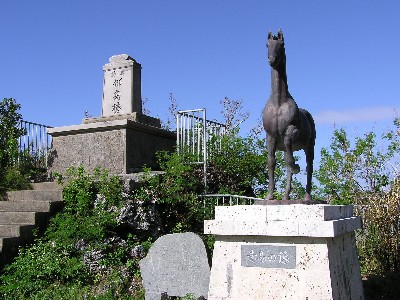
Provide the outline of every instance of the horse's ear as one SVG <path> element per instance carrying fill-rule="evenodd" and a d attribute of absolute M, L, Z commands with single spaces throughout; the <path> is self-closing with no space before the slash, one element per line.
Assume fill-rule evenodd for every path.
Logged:
<path fill-rule="evenodd" d="M 268 32 L 268 40 L 272 39 L 273 37 L 273 36 L 272 32 Z"/>
<path fill-rule="evenodd" d="M 278 39 L 284 41 L 283 33 L 281 29 L 278 31 Z"/>

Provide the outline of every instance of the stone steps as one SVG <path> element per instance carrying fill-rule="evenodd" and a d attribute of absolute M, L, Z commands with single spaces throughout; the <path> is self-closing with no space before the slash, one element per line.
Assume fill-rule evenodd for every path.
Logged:
<path fill-rule="evenodd" d="M 61 189 L 60 185 L 56 182 L 43 182 L 41 183 L 36 183 L 32 184 L 33 191 L 34 190 L 42 190 L 51 191 L 49 190 L 56 191 L 60 191 Z"/>
<path fill-rule="evenodd" d="M 38 184 L 33 184 L 33 190 L 28 190 L 8 192 L 6 196 L 7 201 L 0 201 L 0 267 L 11 260 L 18 252 L 18 248 L 33 240 L 33 230 L 37 228 L 43 228 L 47 223 L 51 216 L 62 208 L 63 203 L 62 196 L 62 188 L 55 183 L 40 183 Z"/>
<path fill-rule="evenodd" d="M 19 191 L 7 192 L 7 200 L 10 201 L 58 201 L 62 200 L 62 190 L 23 190 Z"/>
<path fill-rule="evenodd" d="M 61 203 L 63 202 L 61 201 L 36 201 L 22 200 L 20 201 L 0 201 L 0 213 L 3 212 L 47 212 L 51 210 L 56 206 Z M 1 217 L 0 220 L 1 222 Z"/>
<path fill-rule="evenodd" d="M 32 231 L 33 230 L 35 226 L 33 225 L 23 225 L 20 224 L 16 225 L 0 225 L 0 236 L 5 237 L 17 237 L 23 234 L 28 231 Z"/>

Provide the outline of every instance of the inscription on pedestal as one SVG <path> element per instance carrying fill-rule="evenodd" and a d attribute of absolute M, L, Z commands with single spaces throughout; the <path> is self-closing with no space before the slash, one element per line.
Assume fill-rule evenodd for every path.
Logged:
<path fill-rule="evenodd" d="M 112 116 L 122 114 L 129 114 L 135 112 L 142 113 L 141 86 L 141 65 L 132 58 L 124 53 L 120 55 L 116 55 L 111 57 L 108 64 L 104 65 L 103 69 L 104 73 L 102 112 L 102 116 Z"/>
<path fill-rule="evenodd" d="M 296 246 L 285 246 L 263 245 L 241 245 L 241 265 L 245 267 L 277 268 L 294 269 L 296 266 Z"/>

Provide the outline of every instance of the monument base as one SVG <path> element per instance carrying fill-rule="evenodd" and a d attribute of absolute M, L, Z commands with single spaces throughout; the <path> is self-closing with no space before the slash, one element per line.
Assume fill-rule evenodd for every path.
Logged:
<path fill-rule="evenodd" d="M 109 117 L 102 117 L 98 119 L 84 119 L 85 124 L 51 128 L 48 129 L 48 133 L 53 137 L 52 146 L 52 154 L 55 160 L 50 163 L 49 172 L 55 172 L 64 173 L 68 167 L 82 165 L 90 172 L 98 167 L 109 170 L 111 174 L 125 174 L 140 171 L 145 165 L 154 169 L 158 169 L 156 152 L 162 150 L 173 151 L 176 144 L 176 133 L 135 121 L 131 118 L 140 119 L 137 115 L 129 114 L 129 119 L 119 118 L 123 116 Z M 154 123 L 154 118 L 146 117 L 146 121 Z"/>
<path fill-rule="evenodd" d="M 214 234 L 216 239 L 213 256 L 208 299 L 333 299 L 364 299 L 360 271 L 356 249 L 354 230 L 361 226 L 360 217 L 353 217 L 352 206 L 310 205 L 295 204 L 291 205 L 276 205 L 264 206 L 260 205 L 221 207 L 216 207 L 214 220 L 205 221 L 204 230 L 206 234 Z"/>
<path fill-rule="evenodd" d="M 161 123 L 160 119 L 152 117 L 136 112 L 131 112 L 133 113 L 123 114 L 119 114 L 108 116 L 104 116 L 93 118 L 84 118 L 82 121 L 83 124 L 86 124 L 102 122 L 106 122 L 118 120 L 128 120 L 155 127 L 159 128 L 161 127 Z"/>

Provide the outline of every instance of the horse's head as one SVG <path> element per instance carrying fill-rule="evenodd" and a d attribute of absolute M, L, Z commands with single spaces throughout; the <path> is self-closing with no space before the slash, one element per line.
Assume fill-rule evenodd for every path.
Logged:
<path fill-rule="evenodd" d="M 273 35 L 270 31 L 268 34 L 267 49 L 268 47 L 268 61 L 271 67 L 275 69 L 284 61 L 285 55 L 283 32 L 279 29 L 277 36 Z"/>

